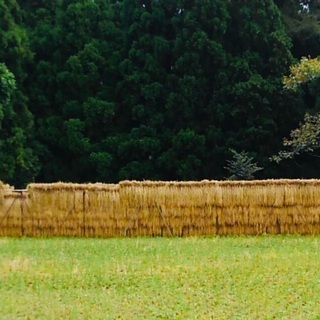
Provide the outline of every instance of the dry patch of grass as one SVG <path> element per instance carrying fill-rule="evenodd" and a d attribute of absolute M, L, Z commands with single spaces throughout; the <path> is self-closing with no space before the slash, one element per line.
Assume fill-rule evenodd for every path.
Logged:
<path fill-rule="evenodd" d="M 3 259 L 0 263 L 0 268 L 2 275 L 0 276 L 4 276 L 10 274 L 8 273 L 17 272 L 27 272 L 27 271 L 30 267 L 30 260 L 27 258 L 18 256 L 11 259 Z"/>

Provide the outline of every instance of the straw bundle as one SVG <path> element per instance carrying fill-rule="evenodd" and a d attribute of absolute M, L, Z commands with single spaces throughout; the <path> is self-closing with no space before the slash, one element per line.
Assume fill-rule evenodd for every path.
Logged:
<path fill-rule="evenodd" d="M 120 183 L 120 202 L 124 218 L 121 225 L 119 227 L 123 229 L 124 235 L 141 235 L 149 232 L 154 236 L 172 232 L 171 230 L 167 231 L 169 227 L 166 217 L 168 213 L 166 208 L 169 207 L 171 212 L 177 212 L 172 205 L 174 202 L 175 194 L 168 192 L 169 186 L 167 182 L 155 182 L 145 181 L 141 182 L 135 181 L 125 181 Z"/>
<path fill-rule="evenodd" d="M 117 214 L 121 209 L 119 206 L 119 187 L 116 185 L 104 185 L 104 187 L 97 190 L 92 189 L 87 191 L 83 193 L 83 220 L 84 236 L 94 237 L 115 236 L 114 231 L 116 230 L 117 222 Z"/>
<path fill-rule="evenodd" d="M 312 181 L 311 183 L 304 185 L 301 189 L 300 194 L 301 192 L 300 199 L 301 197 L 300 204 L 305 207 L 314 206 L 320 206 L 320 185 L 318 180 L 316 181 Z"/>
<path fill-rule="evenodd" d="M 19 198 L 19 194 L 13 193 L 11 189 L 4 189 L 2 201 L 1 205 L 0 218 L 0 236 L 21 236 L 23 231 L 22 229 L 22 225 L 21 208 Z"/>
<path fill-rule="evenodd" d="M 4 201 L 5 187 L 5 186 L 1 180 L 0 183 L 0 206 L 2 205 Z"/>
<path fill-rule="evenodd" d="M 121 204 L 125 203 L 127 215 L 132 217 L 141 215 L 142 220 L 147 218 L 153 232 L 163 234 L 164 225 L 157 215 L 157 207 L 162 203 L 162 210 L 167 217 L 167 230 L 172 229 L 173 234 L 186 234 L 190 235 L 201 234 L 240 234 L 245 233 L 254 234 L 267 232 L 274 233 L 281 231 L 281 225 L 283 230 L 293 230 L 291 226 L 309 222 L 303 217 L 306 213 L 305 208 L 314 204 L 313 213 L 308 215 L 312 222 L 320 220 L 316 208 L 319 192 L 319 183 L 316 179 L 311 181 L 299 180 L 233 181 L 216 182 L 207 180 L 199 182 L 146 182 L 128 181 L 121 183 L 122 191 Z M 135 231 L 138 227 L 139 221 L 135 220 Z"/>
<path fill-rule="evenodd" d="M 85 224 L 88 223 L 88 232 L 91 233 L 92 223 L 90 226 L 90 220 L 86 221 L 87 215 L 85 210 L 90 210 L 90 206 L 95 205 L 98 210 L 101 206 L 101 197 L 98 196 L 111 186 L 100 184 L 89 184 L 87 185 L 63 183 L 57 183 L 55 184 L 32 184 L 28 186 L 29 200 L 29 209 L 32 214 L 32 218 L 38 234 L 48 236 L 56 235 L 63 236 L 82 236 L 86 235 L 86 228 Z M 101 227 L 96 223 L 93 223 L 94 230 Z M 95 231 L 91 235 L 95 235 Z M 96 195 L 93 198 L 92 194 Z"/>
<path fill-rule="evenodd" d="M 0 235 L 63 236 L 106 237 L 123 236 L 167 236 L 228 235 L 274 233 L 291 233 L 314 234 L 320 232 L 320 180 L 272 180 L 250 181 L 212 181 L 204 180 L 193 182 L 134 181 L 124 181 L 117 184 L 76 184 L 66 183 L 44 184 L 29 184 L 27 193 L 13 193 L 0 183 Z"/>

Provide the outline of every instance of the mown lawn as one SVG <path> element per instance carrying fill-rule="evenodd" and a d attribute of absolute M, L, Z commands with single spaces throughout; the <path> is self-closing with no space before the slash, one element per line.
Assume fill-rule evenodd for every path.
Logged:
<path fill-rule="evenodd" d="M 259 236 L 261 237 L 209 238 L 148 238 L 114 239 L 32 239 L 28 238 L 18 239 L 0 238 L 0 319 L 167 319 L 320 319 L 320 237 L 280 236 Z"/>

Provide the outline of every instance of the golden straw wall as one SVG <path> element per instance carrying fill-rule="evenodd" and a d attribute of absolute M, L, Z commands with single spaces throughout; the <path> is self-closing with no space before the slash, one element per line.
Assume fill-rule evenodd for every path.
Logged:
<path fill-rule="evenodd" d="M 208 235 L 254 235 L 266 233 L 273 234 L 295 233 L 304 234 L 320 234 L 320 180 L 270 180 L 248 181 L 205 181 L 196 182 L 178 182 L 124 181 L 117 184 L 76 184 L 66 183 L 44 184 L 30 184 L 26 190 L 15 190 L 0 183 L 0 236 L 59 236 L 104 237 L 140 236 L 185 236 Z"/>
<path fill-rule="evenodd" d="M 22 212 L 21 207 L 21 203 L 23 203 L 23 199 L 21 198 L 21 194 L 13 191 L 13 189 L 8 186 L 0 182 L 0 236 L 20 236 L 22 231 L 23 225 L 23 217 L 21 213 Z"/>

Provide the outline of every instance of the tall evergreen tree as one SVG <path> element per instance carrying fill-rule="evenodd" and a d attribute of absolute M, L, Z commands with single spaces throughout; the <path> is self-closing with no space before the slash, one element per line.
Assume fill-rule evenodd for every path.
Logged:
<path fill-rule="evenodd" d="M 228 16 L 225 1 L 199 1 L 137 1 L 126 8 L 127 16 L 132 18 L 126 20 L 128 31 L 128 58 L 122 63 L 121 68 L 124 80 L 118 85 L 121 90 L 125 88 L 126 96 L 122 102 L 126 111 L 131 110 L 131 114 L 125 119 L 130 119 L 129 141 L 123 143 L 123 154 L 124 166 L 121 171 L 125 177 L 141 177 L 171 179 L 196 179 L 205 176 L 205 164 L 206 138 L 204 133 L 209 129 L 205 127 L 208 108 L 214 86 L 220 79 L 223 65 L 224 53 L 220 42 L 226 27 Z M 217 131 L 214 126 L 211 122 L 212 131 Z"/>
<path fill-rule="evenodd" d="M 26 73 L 25 68 L 26 64 L 32 57 L 29 47 L 27 34 L 22 25 L 21 13 L 20 8 L 15 0 L 0 0 L 0 118 L 1 122 L 0 133 L 0 179 L 20 187 L 33 180 L 38 172 L 39 164 L 35 155 L 32 149 L 33 143 L 32 128 L 33 118 L 28 108 L 28 102 L 24 90 Z"/>
<path fill-rule="evenodd" d="M 88 0 L 76 1 L 40 2 L 28 9 L 28 22 L 31 18 L 36 24 L 33 29 L 28 30 L 32 36 L 32 47 L 36 54 L 35 63 L 30 67 L 35 70 L 29 79 L 30 95 L 34 112 L 37 116 L 37 138 L 40 142 L 39 155 L 43 164 L 40 179 L 47 181 L 59 179 L 77 181 L 101 179 L 112 179 L 112 171 L 110 167 L 111 155 L 103 148 L 104 141 L 112 129 L 112 120 L 115 112 L 114 99 L 114 88 L 117 81 L 117 68 L 119 57 L 119 50 L 122 43 L 121 34 L 117 29 L 114 19 L 114 4 L 110 1 L 92 1 Z"/>
<path fill-rule="evenodd" d="M 281 76 L 287 72 L 288 67 L 293 60 L 290 50 L 290 40 L 287 36 L 277 6 L 271 1 L 266 0 L 252 1 L 242 1 L 234 0 L 229 3 L 229 10 L 231 18 L 226 35 L 226 41 L 224 46 L 227 50 L 229 55 L 228 66 L 225 71 L 228 75 L 228 83 L 221 89 L 219 101 L 223 106 L 225 114 L 223 125 L 225 132 L 226 146 L 240 151 L 245 150 L 250 152 L 264 167 L 269 165 L 268 158 L 281 142 L 273 138 L 290 129 L 290 124 L 295 123 L 301 114 L 301 103 L 292 95 L 282 89 Z M 276 168 L 268 167 L 264 172 L 267 176 L 276 175 Z"/>

